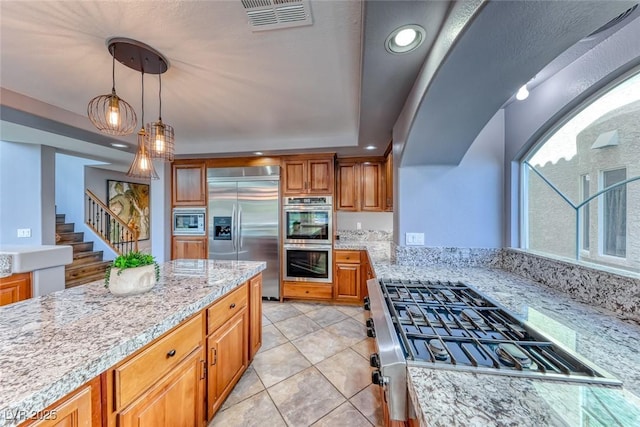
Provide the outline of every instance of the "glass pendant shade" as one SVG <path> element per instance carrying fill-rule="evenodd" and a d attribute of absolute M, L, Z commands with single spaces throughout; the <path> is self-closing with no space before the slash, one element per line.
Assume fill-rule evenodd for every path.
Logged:
<path fill-rule="evenodd" d="M 156 172 L 146 147 L 147 143 L 147 135 L 143 127 L 138 132 L 137 141 L 138 139 L 138 150 L 132 163 L 126 175 L 133 178 L 154 179 L 160 179 Z"/>
<path fill-rule="evenodd" d="M 172 126 L 163 123 L 161 119 L 156 122 L 146 124 L 146 130 L 148 142 L 148 150 L 151 158 L 155 158 L 170 162 L 174 160 L 175 145 L 174 144 L 174 130 Z"/>

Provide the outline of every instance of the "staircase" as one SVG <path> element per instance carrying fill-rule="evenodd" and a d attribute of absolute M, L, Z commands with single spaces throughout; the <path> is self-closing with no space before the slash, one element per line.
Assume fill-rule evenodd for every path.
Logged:
<path fill-rule="evenodd" d="M 65 283 L 66 289 L 94 281 L 104 279 L 106 268 L 112 263 L 109 261 L 103 261 L 103 251 L 93 251 L 93 242 L 84 242 L 84 232 L 75 232 L 75 227 L 74 223 L 65 223 L 65 214 L 56 214 L 56 244 L 63 245 L 70 245 L 73 249 L 73 262 L 65 266 Z"/>

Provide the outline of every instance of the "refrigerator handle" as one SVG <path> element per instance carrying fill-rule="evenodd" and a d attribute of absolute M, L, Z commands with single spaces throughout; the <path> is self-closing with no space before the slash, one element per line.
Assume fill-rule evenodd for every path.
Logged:
<path fill-rule="evenodd" d="M 232 233 L 232 241 L 233 249 L 237 251 L 236 242 L 236 205 L 235 203 L 233 204 L 232 217 L 231 231 Z"/>
<path fill-rule="evenodd" d="M 238 232 L 239 250 L 241 250 L 243 246 L 242 233 L 242 207 L 240 204 L 238 214 Z"/>

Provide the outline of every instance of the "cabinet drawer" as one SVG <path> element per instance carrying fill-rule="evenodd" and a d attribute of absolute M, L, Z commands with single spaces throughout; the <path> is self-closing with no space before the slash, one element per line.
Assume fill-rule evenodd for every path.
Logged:
<path fill-rule="evenodd" d="M 296 283 L 289 283 L 285 282 L 284 285 L 283 296 L 286 298 L 301 298 L 324 299 L 332 299 L 332 284 L 310 284 L 306 283 L 302 284 Z"/>
<path fill-rule="evenodd" d="M 361 259 L 361 251 L 343 250 L 336 250 L 334 254 L 334 259 L 336 263 L 360 263 Z"/>
<path fill-rule="evenodd" d="M 203 337 L 203 322 L 202 313 L 171 331 L 166 335 L 148 346 L 138 354 L 114 369 L 115 381 L 115 399 L 117 410 L 127 405 L 150 386 L 159 380 L 182 360 L 201 345 Z"/>
<path fill-rule="evenodd" d="M 247 285 L 245 283 L 215 302 L 207 311 L 207 319 L 208 324 L 207 329 L 207 334 L 211 334 L 213 332 L 246 306 L 248 297 Z"/>

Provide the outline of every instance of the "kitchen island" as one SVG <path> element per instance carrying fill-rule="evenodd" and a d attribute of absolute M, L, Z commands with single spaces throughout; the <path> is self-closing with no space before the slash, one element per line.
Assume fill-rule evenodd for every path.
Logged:
<path fill-rule="evenodd" d="M 15 426 L 31 414 L 37 413 L 150 343 L 185 320 L 204 309 L 266 268 L 265 262 L 190 260 L 175 260 L 161 265 L 160 280 L 149 293 L 121 298 L 110 294 L 101 281 L 35 298 L 0 308 L 0 389 L 0 426 Z"/>
<path fill-rule="evenodd" d="M 572 426 L 577 425 L 640 426 L 640 328 L 635 323 L 622 321 L 615 313 L 580 303 L 557 291 L 498 268 L 472 267 L 459 267 L 444 265 L 415 267 L 394 264 L 390 258 L 391 242 L 345 241 L 336 244 L 337 249 L 368 250 L 377 278 L 463 281 L 470 284 L 537 328 L 624 382 L 622 388 L 496 375 L 409 366 L 407 374 L 409 394 L 421 426 L 503 426 L 507 425 L 528 426 Z"/>

